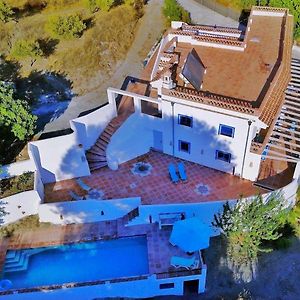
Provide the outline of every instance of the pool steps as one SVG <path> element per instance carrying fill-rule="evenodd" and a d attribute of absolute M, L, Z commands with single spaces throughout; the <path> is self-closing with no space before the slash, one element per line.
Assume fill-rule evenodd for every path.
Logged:
<path fill-rule="evenodd" d="M 27 269 L 30 256 L 44 251 L 44 249 L 24 249 L 22 250 L 10 250 L 6 257 L 6 259 L 3 270 L 5 273 L 23 271 Z"/>

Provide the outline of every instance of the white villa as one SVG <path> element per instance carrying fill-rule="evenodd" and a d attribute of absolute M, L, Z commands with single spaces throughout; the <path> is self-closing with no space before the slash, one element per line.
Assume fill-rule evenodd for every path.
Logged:
<path fill-rule="evenodd" d="M 181 219 L 199 218 L 206 226 L 211 237 L 219 233 L 211 227 L 212 218 L 222 207 L 224 201 L 237 201 L 241 196 L 250 197 L 260 192 L 266 197 L 274 190 L 282 190 L 287 202 L 294 203 L 299 177 L 300 131 L 300 61 L 291 58 L 293 18 L 286 9 L 259 7 L 253 6 L 245 32 L 239 29 L 174 22 L 152 54 L 140 79 L 128 78 L 124 89 L 108 88 L 108 103 L 88 114 L 70 121 L 71 134 L 29 143 L 30 160 L 5 166 L 2 177 L 19 175 L 26 171 L 35 171 L 34 189 L 2 199 L 9 214 L 4 217 L 5 225 L 37 213 L 41 222 L 51 222 L 53 227 L 6 239 L 0 246 L 0 265 L 4 271 L 3 278 L 11 281 L 11 288 L 0 291 L 4 299 L 93 299 L 104 297 L 130 297 L 143 298 L 161 295 L 183 295 L 191 282 L 195 285 L 198 293 L 205 292 L 206 270 L 204 249 L 194 252 L 196 266 L 183 268 L 173 265 L 174 256 L 191 259 L 189 255 L 169 242 L 173 224 Z M 30 257 L 28 249 L 91 241 L 112 240 L 137 236 L 145 239 L 147 257 L 145 261 L 147 272 L 88 280 L 14 287 L 14 280 L 7 276 L 9 272 L 26 271 Z M 169 177 L 168 165 L 184 162 L 187 178 L 186 182 L 173 183 Z M 18 249 L 23 249 L 22 261 L 16 259 Z M 7 260 L 7 252 L 13 261 L 11 266 Z M 144 163 L 145 171 L 136 167 Z"/>

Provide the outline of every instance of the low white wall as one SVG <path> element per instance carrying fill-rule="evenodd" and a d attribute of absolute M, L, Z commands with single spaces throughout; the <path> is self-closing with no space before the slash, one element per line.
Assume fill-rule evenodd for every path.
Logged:
<path fill-rule="evenodd" d="M 88 164 L 86 160 L 84 149 L 78 146 L 75 135 L 73 133 L 68 135 L 37 141 L 29 143 L 29 151 L 33 161 L 35 161 L 36 167 L 40 174 L 43 183 L 55 182 L 58 181 L 72 178 L 91 175 Z"/>
<path fill-rule="evenodd" d="M 9 213 L 3 217 L 4 225 L 11 223 L 28 216 L 38 214 L 38 208 L 41 202 L 41 199 L 37 191 L 31 190 L 33 191 L 28 191 L 20 193 L 1 199 L 4 203 L 4 210 Z"/>
<path fill-rule="evenodd" d="M 186 281 L 198 279 L 200 283 L 203 282 L 200 277 L 204 277 L 206 274 L 201 275 L 189 276 L 157 280 L 155 274 L 143 280 L 115 283 L 111 284 L 108 280 L 105 284 L 100 285 L 71 288 L 65 288 L 58 290 L 29 293 L 16 294 L 12 295 L 6 295 L 4 299 L 20 299 L 25 300 L 40 299 L 55 300 L 59 299 L 70 300 L 78 299 L 82 300 L 101 299 L 107 297 L 127 297 L 139 299 L 165 295 L 183 295 L 183 282 Z M 174 283 L 174 288 L 164 289 L 160 289 L 159 285 L 163 283 Z"/>
<path fill-rule="evenodd" d="M 39 170 L 37 170 L 36 172 L 35 170 L 34 179 L 34 190 L 38 193 L 41 200 L 43 203 L 44 197 L 44 187 Z"/>
<path fill-rule="evenodd" d="M 84 200 L 43 204 L 39 205 L 39 217 L 41 222 L 48 222 L 61 225 L 75 223 L 87 223 L 111 220 L 115 220 L 122 217 L 140 205 L 141 201 L 139 197 L 134 198 L 129 198 L 109 200 Z M 103 212 L 103 215 L 100 213 Z"/>
<path fill-rule="evenodd" d="M 15 176 L 20 175 L 26 172 L 34 172 L 36 169 L 34 162 L 32 160 L 28 159 L 29 160 L 20 161 L 6 165 L 0 167 L 0 180 L 6 178 L 14 177 Z"/>
<path fill-rule="evenodd" d="M 74 133 L 75 139 L 77 144 L 82 144 L 84 149 L 86 150 L 93 146 L 96 141 L 109 122 L 116 116 L 116 112 L 115 103 L 107 103 L 106 105 L 85 116 L 74 119 L 70 121 L 70 125 Z"/>

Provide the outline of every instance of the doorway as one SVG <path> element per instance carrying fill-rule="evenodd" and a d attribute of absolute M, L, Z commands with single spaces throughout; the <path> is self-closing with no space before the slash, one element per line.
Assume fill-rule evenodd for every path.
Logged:
<path fill-rule="evenodd" d="M 163 135 L 161 131 L 153 130 L 153 148 L 157 151 L 163 152 Z"/>
<path fill-rule="evenodd" d="M 187 295 L 198 294 L 199 286 L 199 280 L 190 280 L 188 281 L 184 281 L 184 295 Z"/>

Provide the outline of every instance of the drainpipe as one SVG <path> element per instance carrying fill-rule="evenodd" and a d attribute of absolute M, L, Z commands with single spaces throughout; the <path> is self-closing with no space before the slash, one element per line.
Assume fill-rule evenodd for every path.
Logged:
<path fill-rule="evenodd" d="M 242 178 L 244 169 L 245 160 L 246 154 L 248 143 L 249 136 L 251 124 L 252 124 L 252 121 L 248 120 L 248 126 L 247 135 L 246 142 L 244 150 L 243 160 L 242 164 L 242 168 L 240 177 Z"/>
<path fill-rule="evenodd" d="M 174 107 L 175 103 L 173 102 L 171 102 L 172 110 L 172 155 L 175 156 L 175 134 L 174 130 L 175 132 L 174 117 Z"/>

